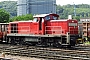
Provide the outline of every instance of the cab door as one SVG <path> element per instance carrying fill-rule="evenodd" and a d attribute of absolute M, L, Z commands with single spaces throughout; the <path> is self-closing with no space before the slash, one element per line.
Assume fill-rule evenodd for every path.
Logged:
<path fill-rule="evenodd" d="M 45 34 L 45 27 L 44 20 L 41 16 L 38 20 L 39 30 L 38 29 L 39 33 L 40 34 Z"/>
<path fill-rule="evenodd" d="M 42 29 L 42 18 L 39 18 L 39 31 L 43 30 Z"/>

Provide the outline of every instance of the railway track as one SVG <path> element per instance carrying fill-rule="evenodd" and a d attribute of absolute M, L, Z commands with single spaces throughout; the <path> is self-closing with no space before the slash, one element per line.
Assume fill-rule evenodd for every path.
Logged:
<path fill-rule="evenodd" d="M 72 60 L 76 59 L 77 60 L 77 59 L 84 60 L 90 60 L 90 50 L 83 50 L 84 48 L 82 47 L 86 47 L 84 46 L 80 46 L 83 48 L 82 50 L 79 46 L 80 49 L 77 48 L 76 50 L 60 49 L 61 48 L 46 48 L 31 46 L 27 46 L 29 47 L 23 46 L 14 46 L 2 44 L 0 44 L 0 53 L 4 52 L 5 54 L 14 55 L 24 56 L 31 57 L 40 58 L 47 59 L 58 60 L 62 60 L 60 59 L 65 60 Z M 90 48 L 89 46 L 85 48 L 89 48 Z"/>
<path fill-rule="evenodd" d="M 73 48 L 81 51 L 90 51 L 90 45 L 80 45 Z"/>

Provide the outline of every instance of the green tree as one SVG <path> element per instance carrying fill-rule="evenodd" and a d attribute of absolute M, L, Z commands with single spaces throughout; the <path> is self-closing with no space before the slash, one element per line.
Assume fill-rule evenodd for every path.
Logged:
<path fill-rule="evenodd" d="M 3 1 L 1 2 L 0 3 L 0 8 L 2 8 L 6 10 L 6 11 L 10 13 L 10 17 L 12 17 L 17 15 L 17 1 Z"/>
<path fill-rule="evenodd" d="M 63 12 L 63 7 L 59 5 L 57 5 L 56 9 L 56 13 L 59 14 Z"/>
<path fill-rule="evenodd" d="M 80 17 L 78 16 L 74 17 L 73 18 L 75 19 L 79 21 L 80 21 Z"/>
<path fill-rule="evenodd" d="M 32 20 L 33 19 L 33 15 L 31 14 L 25 14 L 27 15 L 17 16 L 16 16 L 10 19 L 10 21 L 23 21 Z"/>
<path fill-rule="evenodd" d="M 4 23 L 9 21 L 10 14 L 6 11 L 4 9 L 0 9 L 0 23 Z"/>
<path fill-rule="evenodd" d="M 74 6 L 74 5 L 67 4 L 68 5 L 62 5 L 64 6 L 57 5 L 57 10 L 56 10 L 58 15 L 60 15 L 60 18 L 63 19 L 67 18 L 69 14 L 70 15 L 74 16 Z M 79 5 L 75 5 L 76 6 L 76 16 L 80 17 L 81 18 L 90 18 L 90 5 L 86 4 L 77 4 Z"/>

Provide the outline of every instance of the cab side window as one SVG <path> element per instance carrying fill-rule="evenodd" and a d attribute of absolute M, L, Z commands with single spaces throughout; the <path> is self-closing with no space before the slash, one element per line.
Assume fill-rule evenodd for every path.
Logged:
<path fill-rule="evenodd" d="M 50 16 L 46 16 L 45 19 L 46 20 L 50 20 Z"/>
<path fill-rule="evenodd" d="M 54 16 L 53 15 L 53 19 L 56 20 L 58 19 L 58 17 Z"/>
<path fill-rule="evenodd" d="M 38 22 L 38 19 L 36 18 L 33 19 L 34 22 Z"/>

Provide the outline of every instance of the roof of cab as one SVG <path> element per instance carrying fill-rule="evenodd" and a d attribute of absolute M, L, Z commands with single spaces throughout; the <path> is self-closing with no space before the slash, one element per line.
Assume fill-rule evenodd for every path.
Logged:
<path fill-rule="evenodd" d="M 41 14 L 39 15 L 35 15 L 32 17 L 44 17 L 50 14 Z"/>
<path fill-rule="evenodd" d="M 34 17 L 44 17 L 49 15 L 53 15 L 53 14 L 54 13 L 49 13 L 51 14 L 40 14 L 32 16 Z M 59 15 L 55 14 L 54 15 L 58 15 L 57 16 Z"/>
<path fill-rule="evenodd" d="M 8 25 L 10 23 L 0 23 L 0 25 Z"/>

